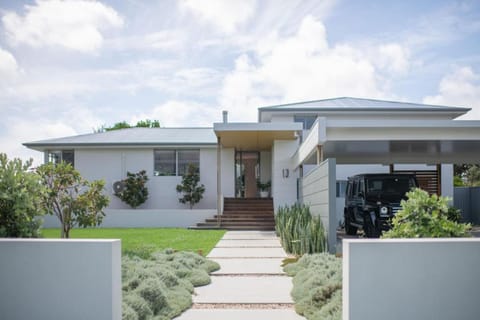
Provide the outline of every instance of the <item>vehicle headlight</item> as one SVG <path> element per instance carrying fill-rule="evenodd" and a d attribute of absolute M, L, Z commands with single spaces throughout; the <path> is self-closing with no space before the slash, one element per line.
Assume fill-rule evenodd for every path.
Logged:
<path fill-rule="evenodd" d="M 384 206 L 380 208 L 380 214 L 383 215 L 388 215 L 388 208 Z"/>

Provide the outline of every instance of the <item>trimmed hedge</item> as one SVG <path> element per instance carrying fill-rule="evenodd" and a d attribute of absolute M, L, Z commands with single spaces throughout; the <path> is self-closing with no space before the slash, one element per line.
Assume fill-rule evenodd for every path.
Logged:
<path fill-rule="evenodd" d="M 177 316 L 192 305 L 192 294 L 195 286 L 206 285 L 210 283 L 209 273 L 220 269 L 218 264 L 192 252 L 175 252 L 170 249 L 160 252 L 154 253 L 151 260 L 145 260 L 138 257 L 133 257 L 126 256 L 122 258 L 122 279 L 123 301 L 122 306 L 123 320 L 139 320 L 154 319 L 158 320 L 171 319 Z"/>
<path fill-rule="evenodd" d="M 284 271 L 290 276 L 293 276 L 293 288 L 291 293 L 295 304 L 295 309 L 297 313 L 304 316 L 310 320 L 338 320 L 342 318 L 342 260 L 324 252 L 319 254 L 305 255 L 295 263 L 291 263 L 284 267 Z"/>

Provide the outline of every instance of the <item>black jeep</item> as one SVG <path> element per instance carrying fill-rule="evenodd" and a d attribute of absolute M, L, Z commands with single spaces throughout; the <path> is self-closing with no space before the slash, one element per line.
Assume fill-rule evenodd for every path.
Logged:
<path fill-rule="evenodd" d="M 366 238 L 379 237 L 384 230 L 390 229 L 392 217 L 401 209 L 400 204 L 401 200 L 406 198 L 405 194 L 413 188 L 418 186 L 415 176 L 410 174 L 361 174 L 349 178 L 346 190 L 344 215 L 345 223 L 345 230 L 347 235 L 356 235 L 358 228 L 363 228 Z"/>

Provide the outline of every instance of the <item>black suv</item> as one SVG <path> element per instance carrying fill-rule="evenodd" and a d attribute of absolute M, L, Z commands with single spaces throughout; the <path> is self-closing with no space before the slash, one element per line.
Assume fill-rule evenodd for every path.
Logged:
<path fill-rule="evenodd" d="M 401 209 L 400 204 L 401 200 L 406 198 L 405 194 L 411 189 L 418 186 L 415 176 L 410 174 L 361 174 L 349 178 L 346 190 L 344 215 L 345 223 L 345 230 L 347 235 L 355 235 L 358 228 L 363 228 L 366 238 L 379 237 L 382 231 L 390 229 L 391 222 L 391 218 Z"/>

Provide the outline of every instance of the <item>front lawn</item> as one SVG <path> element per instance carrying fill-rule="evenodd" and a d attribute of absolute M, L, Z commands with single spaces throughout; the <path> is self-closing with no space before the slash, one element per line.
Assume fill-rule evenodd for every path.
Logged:
<path fill-rule="evenodd" d="M 73 229 L 70 233 L 70 238 L 122 239 L 122 254 L 129 254 L 133 253 L 146 257 L 156 251 L 160 251 L 169 248 L 180 251 L 186 251 L 201 252 L 205 256 L 209 253 L 224 234 L 225 230 L 192 230 L 176 228 L 91 228 L 87 229 Z M 46 238 L 60 238 L 60 229 L 42 229 L 42 235 Z"/>

